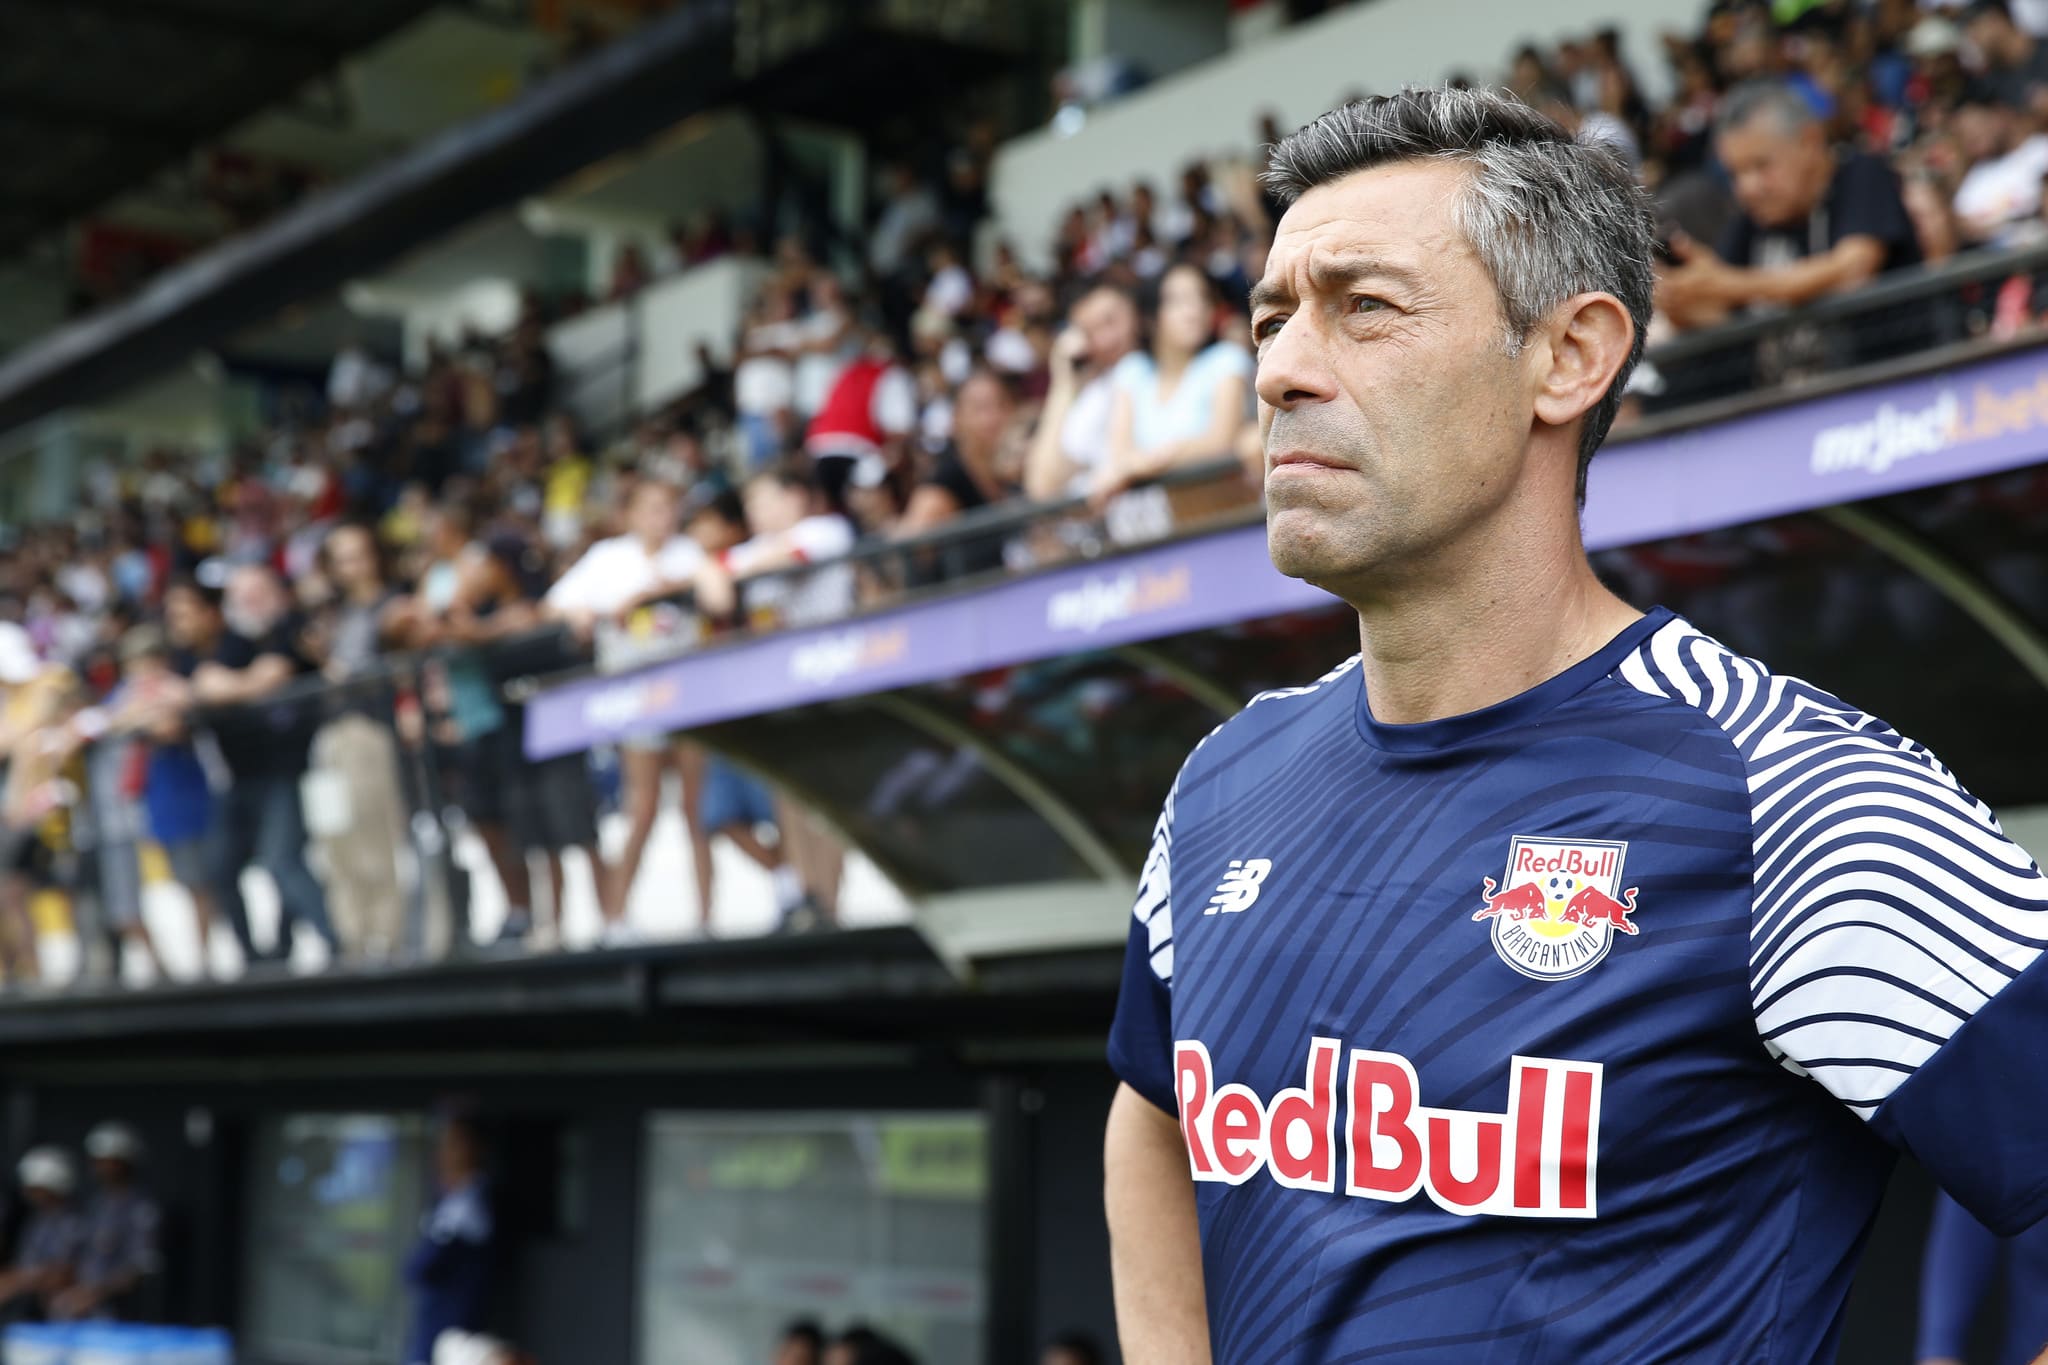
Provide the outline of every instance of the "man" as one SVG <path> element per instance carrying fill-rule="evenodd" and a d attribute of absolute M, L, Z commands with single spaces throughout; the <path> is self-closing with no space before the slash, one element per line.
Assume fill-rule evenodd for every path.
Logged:
<path fill-rule="evenodd" d="M 86 1212 L 74 1283 L 52 1300 L 50 1317 L 60 1320 L 135 1319 L 147 1281 L 161 1272 L 160 1230 L 161 1216 L 157 1202 L 139 1187 L 136 1172 L 145 1151 L 138 1135 L 124 1123 L 104 1122 L 95 1127 L 86 1137 L 85 1151 L 92 1164 L 97 1191 Z"/>
<path fill-rule="evenodd" d="M 1268 180 L 1290 203 L 1252 303 L 1274 564 L 1337 595 L 1359 613 L 1362 651 L 1313 684 L 1266 694 L 1196 748 L 1168 797 L 1142 878 L 1109 1055 L 1121 1076 L 1104 1153 L 1115 1290 L 1126 1362 L 1283 1364 L 1341 1359 L 1805 1362 L 1832 1358 L 1844 1297 L 1894 1156 L 1903 1146 L 1995 1231 L 2016 1232 L 2048 1210 L 2040 1105 L 2048 1059 L 2035 1045 L 2048 997 L 2048 881 L 1924 750 L 1823 692 L 1734 655 L 1667 611 L 1642 615 L 1600 585 L 1578 537 L 1585 464 L 1611 426 L 1650 311 L 1651 214 L 1622 165 L 1492 91 L 1418 90 L 1336 109 L 1284 141 Z"/>
<path fill-rule="evenodd" d="M 1996 1361 L 2015 1362 L 2032 1361 L 2048 1340 L 2048 1220 L 2037 1224 L 2021 1236 L 2000 1240 L 1946 1194 L 1937 1192 L 1922 1257 L 1915 1355 L 1916 1365 L 1959 1365 L 1968 1355 L 1966 1346 L 1994 1282 L 2002 1284 L 2003 1321 Z"/>
<path fill-rule="evenodd" d="M 798 1319 L 786 1326 L 778 1343 L 772 1365 L 819 1365 L 824 1346 L 823 1332 L 815 1321 L 808 1319 Z"/>
<path fill-rule="evenodd" d="M 1957 187 L 1952 204 L 1955 223 L 1964 242 L 2012 246 L 2039 221 L 2044 176 L 2048 176 L 2048 134 L 2028 133 L 2015 110 L 1989 99 L 1971 100 L 1956 110 L 1950 124 L 1968 169 Z"/>
<path fill-rule="evenodd" d="M 10 1264 L 0 1271 L 0 1321 L 38 1320 L 47 1314 L 49 1303 L 71 1284 L 84 1238 L 84 1225 L 74 1205 L 75 1173 L 70 1155 L 60 1148 L 42 1145 L 26 1152 L 16 1168 L 19 1182 L 32 1211 Z"/>
<path fill-rule="evenodd" d="M 175 583 L 165 597 L 166 627 L 176 648 L 175 667 L 191 680 L 190 698 L 212 730 L 231 782 L 220 798 L 213 882 L 215 896 L 248 963 L 287 961 L 300 924 L 320 936 L 334 955 L 339 952 L 322 889 L 305 863 L 306 827 L 297 783 L 306 769 L 315 715 L 310 694 L 295 699 L 282 695 L 313 668 L 299 647 L 287 596 L 270 568 L 252 565 L 234 569 L 227 587 L 226 609 L 234 614 L 232 629 L 220 599 L 194 581 Z M 277 939 L 269 951 L 255 948 L 240 885 L 241 872 L 254 861 L 276 884 L 282 914 Z"/>
<path fill-rule="evenodd" d="M 1723 98 L 1716 120 L 1716 148 L 1742 212 L 1727 227 L 1717 253 L 1683 235 L 1674 235 L 1670 247 L 1681 263 L 1665 272 L 1657 291 L 1657 307 L 1681 328 L 1715 325 L 1739 310 L 1756 307 L 1789 308 L 1857 287 L 1882 273 L 1920 263 L 1922 254 L 1894 171 L 1879 159 L 1830 147 L 1824 125 L 1801 94 L 1781 83 L 1758 81 L 1739 86 Z"/>
<path fill-rule="evenodd" d="M 438 1134 L 435 1153 L 438 1200 L 422 1221 L 421 1236 L 402 1269 L 415 1300 L 415 1311 L 404 1358 L 405 1365 L 428 1365 L 435 1358 L 435 1344 L 445 1332 L 476 1332 L 482 1328 L 494 1254 L 494 1228 L 480 1132 L 471 1118 L 457 1113 L 444 1119 Z"/>
<path fill-rule="evenodd" d="M 1090 289 L 1071 305 L 1068 326 L 1055 341 L 1051 354 L 1050 383 L 1026 462 L 1025 493 L 1039 502 L 1086 492 L 1096 470 L 1108 459 L 1113 388 L 1110 377 L 1118 362 L 1137 348 L 1140 337 L 1138 305 L 1126 290 L 1103 283 Z"/>

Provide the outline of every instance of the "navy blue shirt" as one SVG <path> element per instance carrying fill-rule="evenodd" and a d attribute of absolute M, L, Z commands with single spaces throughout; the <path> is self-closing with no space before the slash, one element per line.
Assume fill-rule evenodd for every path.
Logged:
<path fill-rule="evenodd" d="M 492 1270 L 494 1230 L 486 1184 L 480 1177 L 443 1195 L 423 1221 L 421 1238 L 404 1265 L 404 1278 L 415 1294 L 415 1311 L 405 1356 L 405 1365 L 429 1365 L 437 1339 L 447 1330 L 474 1331 L 481 1329 Z"/>
<path fill-rule="evenodd" d="M 1264 694 L 1195 749 L 1167 801 L 1142 878 L 1109 1054 L 1132 1088 L 1180 1119 L 1197 1195 L 1210 1328 L 1219 1365 L 1325 1362 L 1805 1362 L 1832 1358 L 1843 1301 L 1896 1149 L 1911 1150 L 1968 1209 L 2002 1233 L 2026 1227 L 2048 1210 L 2048 968 L 2048 881 L 1928 751 L 1832 696 L 1733 654 L 1680 619 L 1658 610 L 1575 667 L 1495 707 L 1420 725 L 1383 725 L 1372 716 L 1354 658 L 1311 686 Z"/>

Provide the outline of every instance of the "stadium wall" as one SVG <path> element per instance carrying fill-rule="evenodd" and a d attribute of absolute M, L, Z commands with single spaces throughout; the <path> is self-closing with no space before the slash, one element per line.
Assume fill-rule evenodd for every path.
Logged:
<path fill-rule="evenodd" d="M 1000 148 L 993 167 L 992 194 L 997 218 L 1025 264 L 1041 269 L 1067 206 L 1106 185 L 1148 177 L 1164 197 L 1176 188 L 1181 168 L 1192 159 L 1250 154 L 1257 114 L 1273 109 L 1285 128 L 1305 123 L 1349 94 L 1435 80 L 1461 70 L 1482 81 L 1495 78 L 1519 44 L 1613 24 L 1621 28 L 1625 54 L 1651 98 L 1662 96 L 1666 69 L 1657 35 L 1668 29 L 1689 30 L 1699 19 L 1700 0 L 1548 0 L 1537 16 L 1525 0 L 1460 0 L 1454 9 L 1437 0 L 1376 0 L 1297 25 L 1267 41 L 1215 58 L 1089 113 L 1086 125 L 1070 137 L 1046 128 L 1014 139 Z"/>

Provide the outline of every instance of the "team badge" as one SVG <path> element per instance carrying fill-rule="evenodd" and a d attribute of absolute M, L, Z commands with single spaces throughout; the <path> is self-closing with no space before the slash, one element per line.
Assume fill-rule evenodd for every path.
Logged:
<path fill-rule="evenodd" d="M 1528 977 L 1560 981 L 1586 972 L 1608 954 L 1617 934 L 1636 935 L 1639 929 L 1629 918 L 1636 908 L 1637 887 L 1621 888 L 1626 842 L 1620 841 L 1550 839 L 1514 836 L 1504 879 L 1483 878 L 1483 902 L 1471 919 L 1491 921 L 1491 936 L 1496 952 L 1507 965 Z"/>

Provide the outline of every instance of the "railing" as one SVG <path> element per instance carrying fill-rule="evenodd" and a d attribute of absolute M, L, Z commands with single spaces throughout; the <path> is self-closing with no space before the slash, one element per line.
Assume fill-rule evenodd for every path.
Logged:
<path fill-rule="evenodd" d="M 1973 250 L 1937 264 L 1890 272 L 1852 291 L 1827 297 L 1796 309 L 1753 312 L 1729 323 L 1675 337 L 1652 348 L 1645 359 L 1663 386 L 1646 394 L 1645 409 L 1663 427 L 1689 425 L 1726 415 L 1731 398 L 1746 406 L 1762 406 L 1823 387 L 1859 382 L 1889 372 L 1938 366 L 1959 345 L 2017 341 L 2040 332 L 2039 316 L 2048 291 L 2048 242 L 2009 250 Z"/>

